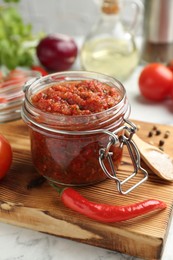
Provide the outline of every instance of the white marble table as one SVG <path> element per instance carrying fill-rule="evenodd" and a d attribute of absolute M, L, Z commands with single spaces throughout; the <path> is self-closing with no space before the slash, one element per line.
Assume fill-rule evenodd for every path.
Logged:
<path fill-rule="evenodd" d="M 22 228 L 2 223 L 0 223 L 0 260 L 55 260 L 59 259 L 64 260 L 138 260 L 140 259 L 134 257 L 107 250 L 61 238 Z M 154 104 L 144 101 L 139 95 L 137 80 L 141 68 L 139 67 L 128 81 L 124 83 L 132 109 L 131 114 L 131 118 L 138 120 L 148 121 L 156 123 L 171 124 L 173 125 L 173 103 L 167 101 L 163 103 Z M 163 254 L 162 260 L 173 260 L 173 250 L 172 246 L 173 236 L 173 222 L 172 222 Z M 172 111 L 170 110 L 172 105 Z"/>

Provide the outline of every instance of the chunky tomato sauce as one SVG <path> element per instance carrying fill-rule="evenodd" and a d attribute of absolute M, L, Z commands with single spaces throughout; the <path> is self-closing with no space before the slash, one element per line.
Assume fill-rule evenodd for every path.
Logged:
<path fill-rule="evenodd" d="M 32 101 L 35 106 L 45 112 L 58 113 L 65 115 L 86 115 L 103 111 L 108 109 L 114 106 L 119 102 L 121 97 L 119 92 L 115 89 L 106 84 L 93 80 L 91 81 L 78 81 L 66 83 L 58 83 L 51 86 L 40 92 L 32 97 Z"/>
<path fill-rule="evenodd" d="M 92 184 L 106 179 L 106 175 L 103 172 L 99 163 L 99 150 L 106 147 L 109 141 L 109 136 L 103 133 L 95 134 L 78 135 L 64 134 L 53 134 L 33 127 L 30 132 L 31 134 L 31 144 L 33 161 L 39 173 L 58 183 L 68 185 L 79 185 Z M 32 101 L 35 106 L 43 111 L 50 113 L 67 115 L 70 117 L 76 115 L 88 115 L 99 112 L 105 111 L 118 103 L 121 98 L 119 91 L 103 83 L 94 80 L 92 81 L 78 81 L 59 84 L 57 83 L 32 96 Z M 122 148 L 112 145 L 111 150 L 114 153 L 112 157 L 114 164 L 116 170 L 122 158 Z M 91 130 L 87 124 L 83 130 Z M 73 126 L 71 126 L 71 131 L 74 131 Z M 109 165 L 106 162 L 106 164 L 109 169 Z"/>

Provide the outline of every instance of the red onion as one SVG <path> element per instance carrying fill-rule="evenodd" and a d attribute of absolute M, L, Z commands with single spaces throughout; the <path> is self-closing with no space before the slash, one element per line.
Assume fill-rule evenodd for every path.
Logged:
<path fill-rule="evenodd" d="M 40 62 L 47 70 L 52 71 L 62 71 L 67 70 L 72 66 L 75 61 L 77 56 L 78 50 L 77 46 L 73 38 L 69 36 L 61 34 L 53 34 L 47 36 L 40 41 L 38 45 L 36 50 L 37 56 Z"/>

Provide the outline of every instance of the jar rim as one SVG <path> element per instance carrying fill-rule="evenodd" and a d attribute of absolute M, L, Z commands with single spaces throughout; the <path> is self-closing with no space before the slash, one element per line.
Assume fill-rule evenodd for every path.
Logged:
<path fill-rule="evenodd" d="M 85 122 L 87 124 L 92 120 L 101 119 L 106 112 L 108 118 L 108 114 L 114 113 L 114 116 L 122 112 L 123 107 L 126 102 L 127 97 L 126 96 L 126 91 L 122 83 L 118 80 L 113 77 L 103 74 L 95 72 L 85 71 L 66 71 L 64 72 L 59 72 L 53 73 L 43 77 L 35 79 L 35 81 L 30 82 L 26 83 L 24 88 L 25 96 L 25 101 L 23 105 L 22 112 L 22 116 L 24 120 L 30 121 L 34 124 L 38 126 L 38 125 L 42 128 L 44 128 L 42 124 L 46 125 L 42 121 L 43 117 L 47 119 L 49 123 L 56 121 L 62 123 L 62 127 L 64 122 L 68 122 L 71 118 L 73 121 L 73 123 L 77 121 L 76 126 L 81 122 Z M 49 85 L 54 83 L 59 80 L 63 81 L 88 80 L 97 80 L 100 82 L 108 84 L 112 87 L 116 87 L 120 92 L 120 99 L 118 103 L 111 107 L 107 109 L 100 112 L 94 113 L 87 115 L 66 115 L 62 114 L 45 112 L 34 106 L 31 100 L 31 90 L 35 89 L 35 92 L 32 93 L 32 95 L 38 92 L 38 87 L 40 91 Z M 125 108 L 124 115 L 128 108 Z"/>
<path fill-rule="evenodd" d="M 24 87 L 25 97 L 25 98 L 30 105 L 30 106 L 34 107 L 35 110 L 40 112 L 43 114 L 41 115 L 46 115 L 58 117 L 64 117 L 68 118 L 73 117 L 75 118 L 86 117 L 84 116 L 89 117 L 95 115 L 95 116 L 100 115 L 106 111 L 107 112 L 108 112 L 116 107 L 118 107 L 125 97 L 126 93 L 126 91 L 123 85 L 119 80 L 114 78 L 114 77 L 106 75 L 101 73 L 86 71 L 67 71 L 63 72 L 59 72 L 53 73 L 43 77 L 38 78 L 30 85 L 26 87 Z M 65 80 L 65 76 L 64 78 L 62 77 L 63 75 L 68 76 L 73 75 L 71 74 L 81 76 L 87 77 L 85 76 L 89 75 L 91 76 L 86 79 L 91 79 L 100 81 L 105 83 L 109 83 L 106 81 L 101 81 L 100 78 L 93 77 L 97 75 L 106 79 L 107 80 L 112 81 L 112 84 L 118 84 L 121 89 L 121 98 L 119 102 L 115 105 L 106 110 L 104 110 L 100 112 L 93 113 L 88 115 L 67 115 L 55 113 L 50 114 L 52 113 L 42 111 L 34 106 L 28 97 L 28 89 L 29 91 L 30 87 L 33 87 L 42 82 L 45 83 L 47 79 L 56 79 L 55 76 L 60 76 L 58 77 L 62 80 Z M 72 79 L 70 77 L 69 81 L 73 80 Z M 78 80 L 74 78 L 73 81 L 74 80 Z M 83 79 L 81 78 L 81 80 L 85 80 Z"/>

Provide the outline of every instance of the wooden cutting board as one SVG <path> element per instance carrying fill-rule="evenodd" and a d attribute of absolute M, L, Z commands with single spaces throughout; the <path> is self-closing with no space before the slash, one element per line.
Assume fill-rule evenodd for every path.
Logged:
<path fill-rule="evenodd" d="M 97 202 L 124 205 L 152 198 L 160 199 L 167 203 L 167 209 L 151 213 L 141 217 L 121 223 L 109 224 L 105 224 L 99 223 L 75 212 L 65 207 L 62 203 L 56 191 L 45 182 L 42 186 L 31 189 L 26 189 L 29 182 L 38 176 L 32 164 L 30 152 L 30 144 L 27 127 L 22 120 L 0 124 L 0 131 L 10 142 L 12 146 L 14 154 L 12 167 L 7 176 L 0 183 L 0 221 L 67 238 L 92 245 L 125 253 L 145 259 L 160 259 L 161 255 L 169 228 L 169 225 L 172 213 L 173 199 L 173 183 L 169 183 L 160 179 L 149 170 L 149 180 L 143 184 L 128 195 L 121 195 L 117 192 L 115 184 L 113 180 L 107 180 L 96 185 L 80 188 L 76 188 L 78 191 L 89 199 Z M 151 137 L 148 137 L 148 132 L 153 128 L 154 124 L 141 122 L 136 122 L 140 127 L 138 135 L 147 141 L 151 141 L 157 146 L 160 140 L 164 140 L 164 145 L 162 146 L 166 152 L 173 156 L 173 127 L 162 125 L 157 125 L 158 132 Z M 131 169 L 129 156 L 125 150 L 124 153 L 122 163 L 117 174 L 123 178 L 130 174 Z M 164 134 L 168 129 L 171 133 L 168 138 L 164 138 Z M 143 164 L 144 167 L 148 168 Z"/>

